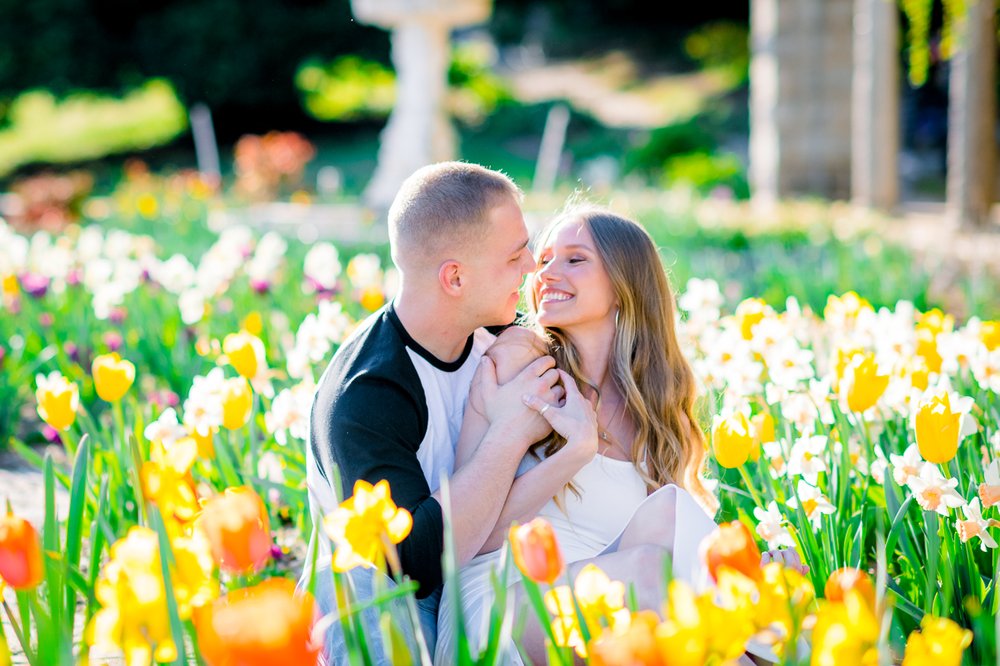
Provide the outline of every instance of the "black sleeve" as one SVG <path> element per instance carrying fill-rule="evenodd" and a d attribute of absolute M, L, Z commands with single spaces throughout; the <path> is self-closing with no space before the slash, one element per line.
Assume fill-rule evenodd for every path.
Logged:
<path fill-rule="evenodd" d="M 398 382 L 369 375 L 361 375 L 352 379 L 339 390 L 335 399 L 325 400 L 322 391 L 313 407 L 313 444 L 329 480 L 332 475 L 328 472 L 330 463 L 336 464 L 340 474 L 345 498 L 352 495 L 355 480 L 362 479 L 372 484 L 388 479 L 393 502 L 412 513 L 413 522 L 412 533 L 397 546 L 404 574 L 419 582 L 418 598 L 425 597 L 442 583 L 441 558 L 443 550 L 443 516 L 440 504 L 433 498 L 416 454 L 427 428 L 426 408 L 422 409 L 414 395 Z"/>

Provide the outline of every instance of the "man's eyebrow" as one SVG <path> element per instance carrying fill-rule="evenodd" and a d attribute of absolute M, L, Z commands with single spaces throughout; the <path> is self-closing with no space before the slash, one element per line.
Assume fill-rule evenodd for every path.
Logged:
<path fill-rule="evenodd" d="M 529 243 L 529 239 L 527 237 L 523 242 L 512 251 L 511 254 L 516 254 L 520 252 L 526 247 L 527 247 Z"/>

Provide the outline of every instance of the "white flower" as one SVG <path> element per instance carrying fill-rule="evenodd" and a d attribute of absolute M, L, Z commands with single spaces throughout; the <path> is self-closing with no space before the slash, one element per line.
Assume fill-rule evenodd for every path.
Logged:
<path fill-rule="evenodd" d="M 310 361 L 314 363 L 321 361 L 326 357 L 331 348 L 330 338 L 315 314 L 309 313 L 297 329 L 295 346 L 306 354 Z"/>
<path fill-rule="evenodd" d="M 275 484 L 283 485 L 285 483 L 284 464 L 282 460 L 278 455 L 271 451 L 268 451 L 263 453 L 258 461 L 257 473 L 260 478 L 265 479 Z"/>
<path fill-rule="evenodd" d="M 776 479 L 785 475 L 787 465 L 784 456 L 784 451 L 780 442 L 766 442 L 762 444 L 763 454 L 769 463 L 769 471 L 772 477 Z"/>
<path fill-rule="evenodd" d="M 196 277 L 196 269 L 183 254 L 175 254 L 165 262 L 159 263 L 154 269 L 152 276 L 155 281 L 161 285 L 169 292 L 177 296 L 194 285 Z"/>
<path fill-rule="evenodd" d="M 224 371 L 216 366 L 205 376 L 196 376 L 183 407 L 183 421 L 185 425 L 196 431 L 202 436 L 207 436 L 213 428 L 217 428 L 221 426 L 223 419 L 223 407 L 222 402 L 225 379 Z"/>
<path fill-rule="evenodd" d="M 893 470 L 893 477 L 895 481 L 899 486 L 903 487 L 908 485 L 911 478 L 919 474 L 924 462 L 922 457 L 916 444 L 912 444 L 907 447 L 902 456 L 895 454 L 890 454 L 890 459 Z"/>
<path fill-rule="evenodd" d="M 820 529 L 822 514 L 834 514 L 837 510 L 822 493 L 819 489 L 800 479 L 797 486 L 798 500 L 793 496 L 786 502 L 793 508 L 799 506 L 799 501 L 814 530 Z"/>
<path fill-rule="evenodd" d="M 818 482 L 819 473 L 828 471 L 824 456 L 826 452 L 828 441 L 826 435 L 800 437 L 794 443 L 789 454 L 788 471 L 788 476 L 801 476 L 809 483 L 815 486 Z"/>
<path fill-rule="evenodd" d="M 190 289 L 183 292 L 178 299 L 178 305 L 180 310 L 183 323 L 187 325 L 192 325 L 199 322 L 205 316 L 206 308 L 206 298 L 202 291 L 198 289 Z"/>
<path fill-rule="evenodd" d="M 876 444 L 874 446 L 875 460 L 870 462 L 870 473 L 872 478 L 880 485 L 884 485 L 885 481 L 885 473 L 888 467 L 888 463 L 880 446 Z"/>
<path fill-rule="evenodd" d="M 317 315 L 319 326 L 330 342 L 338 344 L 342 342 L 345 336 L 354 324 L 353 320 L 343 310 L 341 303 L 327 300 L 320 302 Z"/>
<path fill-rule="evenodd" d="M 980 538 L 980 549 L 985 552 L 989 548 L 998 548 L 997 541 L 988 533 L 988 528 L 995 525 L 997 521 L 988 521 L 982 517 L 979 498 L 976 498 L 962 508 L 967 520 L 956 520 L 956 526 L 960 539 L 964 543 L 975 536 Z"/>
<path fill-rule="evenodd" d="M 373 286 L 379 286 L 382 281 L 381 261 L 377 255 L 368 253 L 364 253 L 353 256 L 349 262 L 346 271 L 352 285 L 356 288 L 362 289 Z"/>
<path fill-rule="evenodd" d="M 782 416 L 795 425 L 798 431 L 804 435 L 808 435 L 815 431 L 816 420 L 819 416 L 819 412 L 812 397 L 802 393 L 789 394 L 781 404 Z"/>
<path fill-rule="evenodd" d="M 926 511 L 935 511 L 940 514 L 947 516 L 950 508 L 963 506 L 967 502 L 954 489 L 958 484 L 958 480 L 954 478 L 945 478 L 936 465 L 929 463 L 923 463 L 919 475 L 910 477 L 908 485 L 915 497 L 918 504 Z"/>
<path fill-rule="evenodd" d="M 169 447 L 178 440 L 188 435 L 187 429 L 179 423 L 176 412 L 173 408 L 167 408 L 159 417 L 157 420 L 147 425 L 144 431 L 144 437 L 149 441 L 157 441 L 162 443 L 165 447 Z"/>
<path fill-rule="evenodd" d="M 305 257 L 303 271 L 305 276 L 310 279 L 324 289 L 329 290 L 334 288 L 341 271 L 341 265 L 339 261 L 339 255 L 335 246 L 327 242 L 321 242 L 313 245 Z"/>
<path fill-rule="evenodd" d="M 709 279 L 704 280 L 692 277 L 687 283 L 685 289 L 678 299 L 678 305 L 681 309 L 690 314 L 698 313 L 703 318 L 714 320 L 718 319 L 723 301 L 722 295 L 717 282 Z"/>
<path fill-rule="evenodd" d="M 766 510 L 755 507 L 753 513 L 758 522 L 756 529 L 757 534 L 767 542 L 769 550 L 783 547 L 795 548 L 795 543 L 786 526 L 788 522 L 779 510 L 776 502 L 772 500 Z"/>
<path fill-rule="evenodd" d="M 289 436 L 300 441 L 306 441 L 308 436 L 309 418 L 313 395 L 313 386 L 307 382 L 303 382 L 290 389 L 285 389 L 279 392 L 272 402 L 271 409 L 265 413 L 265 422 L 267 430 L 274 436 L 276 441 L 283 446 L 287 444 Z"/>
<path fill-rule="evenodd" d="M 995 393 L 1000 393 L 1000 348 L 996 349 L 991 352 L 986 351 L 985 346 L 981 346 L 981 351 L 972 358 L 971 363 L 973 374 L 980 387 L 985 390 L 989 390 Z"/>

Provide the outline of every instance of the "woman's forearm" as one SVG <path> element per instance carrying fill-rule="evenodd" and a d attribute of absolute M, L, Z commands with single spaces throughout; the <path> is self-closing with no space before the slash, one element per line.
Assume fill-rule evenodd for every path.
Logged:
<path fill-rule="evenodd" d="M 593 448 L 573 446 L 573 442 L 569 442 L 552 456 L 544 459 L 516 479 L 512 485 L 496 524 L 479 553 L 490 552 L 499 548 L 506 537 L 512 521 L 525 522 L 535 517 L 540 509 L 575 476 L 577 472 L 593 458 Z"/>

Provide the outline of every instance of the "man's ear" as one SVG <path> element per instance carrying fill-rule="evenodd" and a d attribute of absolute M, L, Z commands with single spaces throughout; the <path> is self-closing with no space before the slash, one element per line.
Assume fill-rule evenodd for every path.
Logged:
<path fill-rule="evenodd" d="M 460 295 L 461 290 L 465 283 L 462 266 L 458 261 L 452 260 L 446 260 L 439 268 L 438 278 L 441 288 L 448 294 L 454 296 Z"/>

